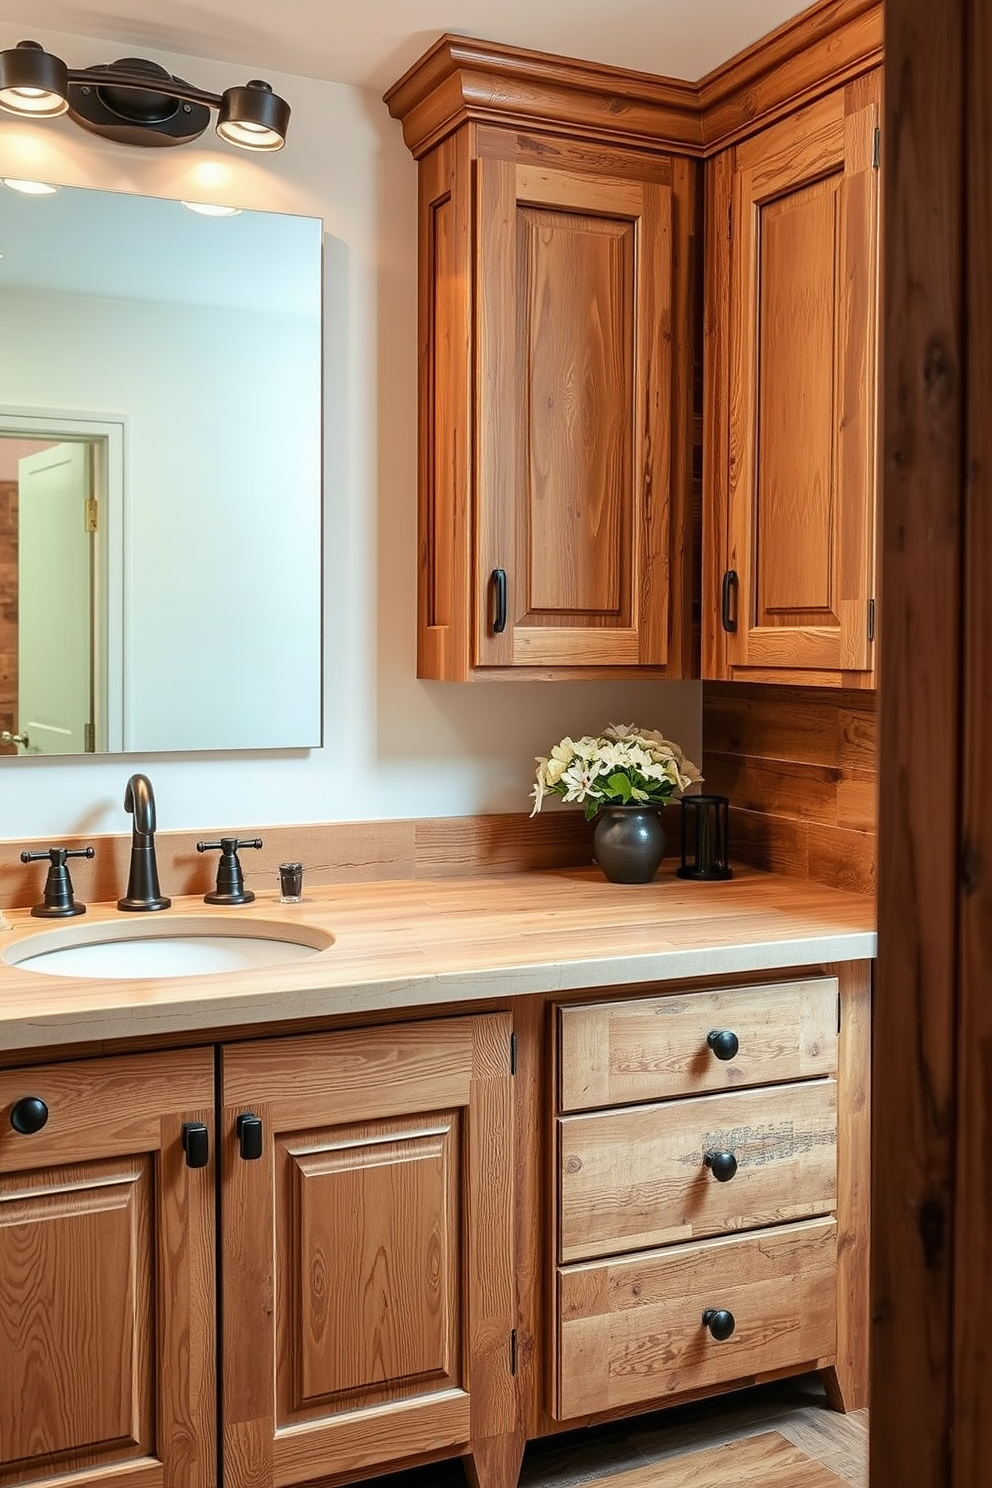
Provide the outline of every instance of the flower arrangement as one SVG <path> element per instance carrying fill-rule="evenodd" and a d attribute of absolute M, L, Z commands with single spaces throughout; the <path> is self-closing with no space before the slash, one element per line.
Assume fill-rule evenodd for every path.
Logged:
<path fill-rule="evenodd" d="M 587 821 L 604 805 L 644 805 L 663 806 L 676 793 L 703 779 L 697 767 L 687 759 L 679 746 L 656 731 L 639 729 L 634 725 L 610 725 L 598 737 L 584 736 L 576 740 L 566 737 L 553 747 L 549 757 L 538 757 L 531 817 L 541 810 L 546 795 L 557 795 L 567 802 L 583 802 Z"/>

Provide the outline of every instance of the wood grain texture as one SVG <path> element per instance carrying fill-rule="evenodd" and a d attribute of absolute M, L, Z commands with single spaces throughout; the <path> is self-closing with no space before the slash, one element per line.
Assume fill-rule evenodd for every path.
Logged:
<path fill-rule="evenodd" d="M 760 1483 L 762 1488 L 841 1488 L 842 1480 L 823 1464 L 814 1460 L 777 1432 L 768 1432 L 710 1448 L 705 1448 L 608 1477 L 609 1488 L 733 1488 L 742 1481 Z"/>
<path fill-rule="evenodd" d="M 228 1483 L 288 1485 L 403 1461 L 427 1451 L 465 1450 L 472 1441 L 519 1434 L 509 1352 L 514 1313 L 509 1017 L 493 1015 L 255 1043 L 224 1051 L 225 1208 L 233 1227 L 224 1231 L 225 1258 L 233 1281 L 225 1314 L 225 1423 L 233 1438 Z M 263 1158 L 256 1163 L 240 1158 L 235 1136 L 238 1115 L 247 1108 L 263 1119 Z"/>
<path fill-rule="evenodd" d="M 836 1282 L 837 1358 L 824 1377 L 831 1405 L 848 1413 L 863 1410 L 869 1403 L 871 1130 L 871 968 L 851 964 L 837 968 L 841 999 L 838 1088 L 841 1095 L 838 1104 L 837 1269 Z"/>
<path fill-rule="evenodd" d="M 731 803 L 731 856 L 764 868 L 867 894 L 874 892 L 876 852 L 876 699 L 871 693 L 771 686 L 709 683 L 704 686 L 702 767 L 708 789 L 727 795 Z"/>
<path fill-rule="evenodd" d="M 558 1010 L 560 1107 L 563 1112 L 789 1081 L 837 1072 L 837 982 L 833 977 L 813 980 L 655 998 L 568 1006 Z M 738 1053 L 729 1061 L 717 1057 L 706 1042 L 710 1031 L 732 1031 L 740 1043 Z"/>
<path fill-rule="evenodd" d="M 727 676 L 746 679 L 748 669 L 780 669 L 783 682 L 795 673 L 870 672 L 869 601 L 874 596 L 875 426 L 878 176 L 873 153 L 880 84 L 876 72 L 873 89 L 866 80 L 848 85 L 742 143 L 734 152 L 731 194 L 727 416 L 729 420 L 726 569 L 737 574 L 735 630 L 708 651 L 726 656 Z M 708 624 L 719 624 L 717 612 L 709 607 Z"/>
<path fill-rule="evenodd" d="M 964 556 L 966 347 L 983 328 L 966 306 L 965 97 L 973 6 L 953 0 L 937 12 L 923 0 L 892 0 L 887 9 L 884 497 L 883 530 L 885 673 L 880 702 L 880 941 L 874 1016 L 872 1215 L 872 1407 L 871 1480 L 874 1488 L 930 1488 L 958 1482 L 953 1465 L 952 1429 L 959 1396 L 953 1336 L 956 1145 L 960 1112 L 956 1064 L 960 1040 L 970 1032 L 957 1004 L 963 852 L 960 836 Z M 923 757 L 948 763 L 928 788 L 926 817 L 919 811 L 914 769 Z M 974 267 L 982 285 L 974 311 L 987 304 L 987 247 Z M 982 426 L 988 421 L 987 388 L 977 389 Z"/>
<path fill-rule="evenodd" d="M 245 885 L 259 895 L 278 886 L 278 863 L 290 859 L 304 862 L 304 890 L 340 883 L 414 879 L 462 878 L 468 875 L 576 867 L 592 862 L 591 830 L 580 811 L 548 810 L 531 819 L 526 812 L 463 817 L 316 823 L 262 827 L 255 823 L 233 828 L 230 823 L 196 832 L 158 830 L 156 848 L 163 891 L 171 896 L 203 894 L 214 888 L 216 865 L 213 855 L 196 853 L 196 841 L 219 834 L 263 837 L 263 849 L 244 854 Z M 75 860 L 70 864 L 77 902 L 117 901 L 127 883 L 131 835 L 123 832 L 101 836 L 61 838 L 65 846 L 95 845 L 96 858 Z M 0 871 L 0 908 L 32 907 L 43 898 L 44 869 L 15 863 Z M 48 838 L 18 841 L 18 849 L 40 850 L 50 845 Z"/>
<path fill-rule="evenodd" d="M 559 1369 L 559 1415 L 564 1419 L 642 1401 L 658 1400 L 705 1384 L 724 1383 L 791 1364 L 799 1367 L 833 1354 L 835 1347 L 835 1224 L 830 1218 L 694 1245 L 683 1245 L 559 1271 L 561 1330 Z M 701 1322 L 704 1309 L 729 1309 L 737 1324 L 730 1338 L 717 1342 Z"/>
<path fill-rule="evenodd" d="M 384 94 L 390 114 L 402 122 L 405 142 L 418 159 L 467 120 L 524 126 L 550 134 L 565 133 L 602 144 L 619 144 L 649 150 L 673 148 L 686 155 L 708 155 L 882 61 L 883 41 L 881 0 L 821 0 L 695 83 L 446 34 Z"/>
<path fill-rule="evenodd" d="M 992 1362 L 987 1337 L 992 1318 L 992 1286 L 988 1263 L 988 1238 L 992 1231 L 992 1196 L 981 1157 L 983 1138 L 992 1125 L 992 1081 L 989 1070 L 992 1018 L 988 994 L 992 919 L 992 888 L 987 867 L 992 836 L 992 803 L 987 781 L 992 735 L 992 655 L 989 650 L 992 609 L 986 565 L 992 539 L 989 505 L 992 446 L 988 402 L 992 379 L 989 338 L 992 333 L 992 303 L 986 270 L 992 245 L 992 193 L 990 187 L 992 124 L 986 72 L 992 61 L 992 31 L 987 6 L 969 2 L 967 10 L 967 318 L 967 477 L 963 491 L 966 541 L 963 754 L 964 787 L 961 811 L 960 930 L 960 991 L 957 1012 L 957 1170 L 954 1269 L 955 1303 L 955 1345 L 953 1426 L 955 1488 L 980 1479 L 992 1454 L 992 1434 L 986 1402 L 992 1397 Z"/>
<path fill-rule="evenodd" d="M 567 1262 L 829 1213 L 836 1203 L 836 1083 L 827 1079 L 559 1118 L 559 1260 Z M 719 1182 L 704 1161 L 708 1152 L 733 1153 L 738 1167 L 730 1181 Z"/>
<path fill-rule="evenodd" d="M 5 1119 L 0 1140 L 0 1375 L 0 1484 L 48 1482 L 68 1473 L 83 1483 L 112 1481 L 128 1488 L 205 1488 L 216 1482 L 214 1342 L 215 1315 L 213 1165 L 189 1169 L 182 1148 L 183 1121 L 213 1122 L 211 1051 L 132 1056 L 3 1072 L 0 1108 L 30 1093 L 47 1101 L 48 1125 L 31 1137 L 16 1133 Z M 72 1149 L 76 1113 L 80 1116 L 76 1150 Z"/>

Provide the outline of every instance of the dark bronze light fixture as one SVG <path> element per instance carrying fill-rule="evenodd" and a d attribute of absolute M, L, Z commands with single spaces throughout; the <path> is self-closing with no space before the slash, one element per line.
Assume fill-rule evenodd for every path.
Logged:
<path fill-rule="evenodd" d="M 150 60 L 130 57 L 84 69 L 71 69 L 36 42 L 23 40 L 14 48 L 0 51 L 0 108 L 28 119 L 52 118 L 66 113 L 84 129 L 115 142 L 140 146 L 170 146 L 189 142 L 201 136 L 209 122 L 211 108 L 217 111 L 216 133 L 223 139 L 244 149 L 273 152 L 285 144 L 291 109 L 263 80 L 253 80 L 217 95 L 195 87 Z"/>

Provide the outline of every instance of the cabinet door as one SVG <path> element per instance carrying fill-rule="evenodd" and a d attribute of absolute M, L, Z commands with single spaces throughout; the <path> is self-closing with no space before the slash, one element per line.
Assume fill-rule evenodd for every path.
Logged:
<path fill-rule="evenodd" d="M 477 161 L 477 369 L 475 665 L 479 666 L 664 666 L 668 657 L 672 286 L 672 188 L 663 182 L 484 156 Z"/>
<path fill-rule="evenodd" d="M 0 1073 L 0 1486 L 70 1480 L 79 1485 L 114 1483 L 116 1488 L 211 1488 L 216 1483 L 214 1325 L 214 1164 L 189 1168 L 183 1151 L 183 1122 L 213 1123 L 213 1059 L 211 1050 L 97 1059 Z M 32 1107 L 38 1131 L 17 1131 L 30 1099 L 44 1104 Z"/>
<path fill-rule="evenodd" d="M 872 664 L 870 604 L 873 600 L 876 463 L 876 348 L 879 190 L 877 162 L 880 80 L 878 74 L 849 85 L 737 147 L 733 171 L 729 317 L 729 506 L 727 580 L 724 593 L 727 660 L 731 667 L 798 673 L 870 671 Z M 739 578 L 735 604 L 731 574 Z"/>
<path fill-rule="evenodd" d="M 455 1455 L 515 1429 L 516 1397 L 510 1367 L 513 1302 L 509 1018 L 493 1015 L 253 1043 L 224 1051 L 223 1182 L 225 1483 L 231 1488 L 289 1485 L 334 1474 L 355 1473 L 430 1452 Z M 261 1121 L 261 1157 L 242 1156 L 237 1123 L 246 1114 Z"/>

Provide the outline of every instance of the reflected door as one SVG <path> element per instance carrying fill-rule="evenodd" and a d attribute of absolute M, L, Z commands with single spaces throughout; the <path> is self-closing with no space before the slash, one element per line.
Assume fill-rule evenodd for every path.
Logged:
<path fill-rule="evenodd" d="M 19 746 L 19 752 L 33 754 L 73 754 L 93 751 L 95 745 L 93 719 L 91 470 L 90 445 L 83 443 L 63 443 L 19 460 L 18 615 L 19 716 L 17 733 L 28 742 Z"/>

